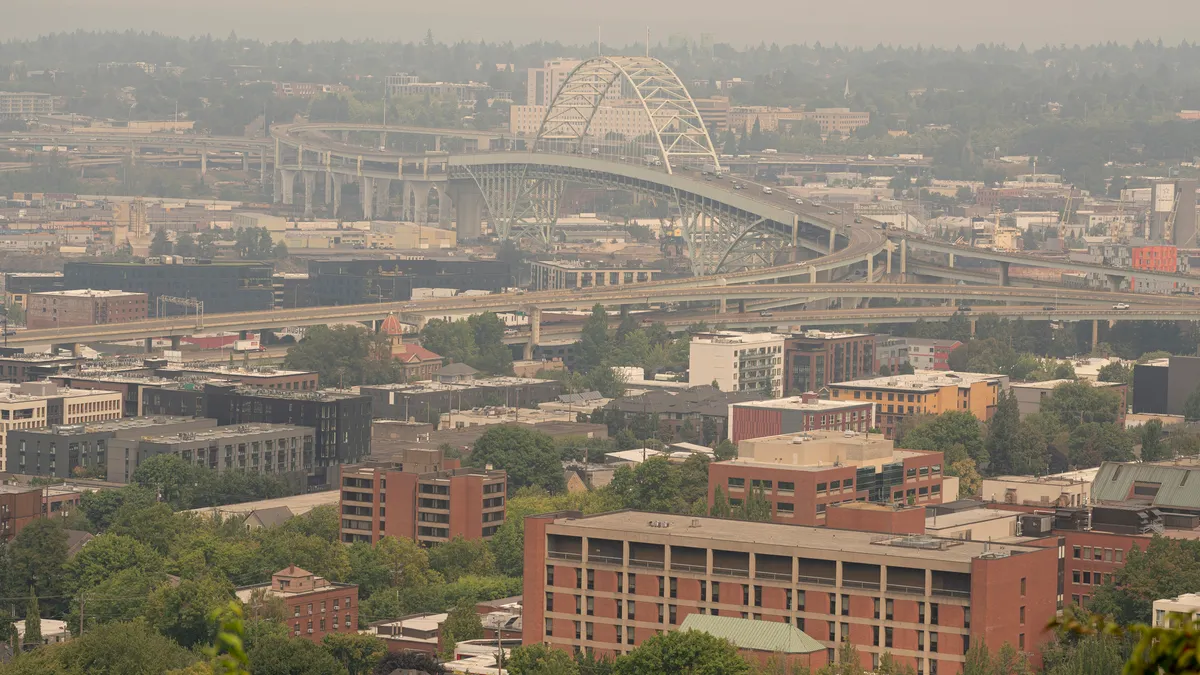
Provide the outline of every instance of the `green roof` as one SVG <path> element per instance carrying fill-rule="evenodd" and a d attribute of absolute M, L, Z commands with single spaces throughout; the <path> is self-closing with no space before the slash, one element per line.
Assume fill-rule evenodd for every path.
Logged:
<path fill-rule="evenodd" d="M 1092 484 L 1092 502 L 1123 501 L 1131 499 L 1144 499 L 1154 506 L 1189 508 L 1200 508 L 1200 465 L 1178 465 L 1142 463 L 1103 462 Z M 1133 494 L 1134 483 L 1158 484 L 1158 491 L 1151 499 Z"/>
<path fill-rule="evenodd" d="M 787 623 L 700 614 L 688 614 L 682 623 L 681 630 L 697 630 L 728 641 L 740 649 L 789 654 L 805 654 L 824 650 L 824 646 L 794 626 Z"/>

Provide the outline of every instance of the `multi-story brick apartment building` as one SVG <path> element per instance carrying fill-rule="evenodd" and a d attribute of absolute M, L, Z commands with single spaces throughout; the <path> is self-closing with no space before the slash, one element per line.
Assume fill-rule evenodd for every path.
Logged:
<path fill-rule="evenodd" d="M 866 432 L 875 426 L 873 417 L 874 405 L 868 402 L 834 401 L 819 398 L 812 392 L 803 395 L 779 399 L 757 400 L 732 403 L 729 407 L 729 439 L 736 443 L 746 439 L 790 433 L 824 430 Z"/>
<path fill-rule="evenodd" d="M 273 574 L 270 583 L 241 587 L 236 592 L 238 599 L 245 604 L 263 602 L 267 598 L 280 598 L 285 606 L 285 622 L 292 637 L 307 639 L 319 644 L 326 634 L 337 633 L 357 634 L 358 630 L 358 585 L 332 582 L 292 565 Z"/>
<path fill-rule="evenodd" d="M 831 383 L 873 376 L 876 371 L 876 336 L 872 334 L 842 333 L 814 330 L 810 330 L 800 334 L 794 334 L 786 339 L 784 356 L 785 392 L 795 394 L 818 392 Z"/>
<path fill-rule="evenodd" d="M 404 537 L 426 544 L 441 543 L 460 536 L 469 539 L 490 539 L 504 522 L 506 510 L 507 473 L 501 470 L 457 468 L 425 473 L 406 472 L 392 466 L 357 465 L 342 468 L 340 482 L 341 540 L 346 543 L 363 542 L 374 543 L 383 536 Z"/>
<path fill-rule="evenodd" d="M 924 535 L 896 535 L 626 511 L 589 516 L 571 511 L 527 517 L 525 529 L 524 642 L 603 655 L 626 653 L 656 634 L 678 629 L 687 616 L 697 613 L 791 623 L 822 644 L 831 662 L 843 640 L 856 646 L 864 666 L 874 667 L 885 652 L 920 675 L 953 675 L 962 671 L 969 646 L 984 643 L 995 649 L 1007 643 L 1038 660 L 1038 647 L 1054 636 L 1045 628 L 1057 611 L 1059 548 L 938 539 Z"/>
<path fill-rule="evenodd" d="M 761 489 L 772 506 L 773 522 L 801 525 L 823 525 L 828 506 L 862 501 L 899 504 L 933 504 L 942 502 L 943 453 L 895 449 L 893 442 L 878 435 L 818 431 L 802 435 L 785 435 L 745 440 L 739 443 L 739 458 L 709 464 L 709 506 L 713 504 L 717 489 L 721 489 L 732 506 L 740 505 L 753 490 Z"/>
<path fill-rule="evenodd" d="M 148 313 L 148 294 L 115 290 L 102 290 L 80 289 L 32 293 L 27 296 L 26 324 L 29 329 L 47 329 L 123 323 L 147 319 Z"/>
<path fill-rule="evenodd" d="M 961 372 L 919 371 L 909 375 L 896 375 L 830 384 L 830 400 L 858 400 L 875 402 L 875 417 L 877 425 L 890 438 L 894 437 L 896 429 L 907 416 L 925 414 L 935 415 L 954 410 L 970 412 L 982 421 L 988 420 L 995 409 L 999 396 L 1008 386 L 1008 377 L 1003 375 Z"/>

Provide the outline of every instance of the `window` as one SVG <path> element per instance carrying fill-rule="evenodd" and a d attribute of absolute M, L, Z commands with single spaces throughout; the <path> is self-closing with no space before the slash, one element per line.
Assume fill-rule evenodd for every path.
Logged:
<path fill-rule="evenodd" d="M 745 478 L 739 478 L 729 477 L 727 486 L 728 485 L 729 489 L 744 489 L 745 485 Z"/>
<path fill-rule="evenodd" d="M 930 632 L 929 644 L 929 648 L 930 652 L 938 652 L 938 632 Z"/>
<path fill-rule="evenodd" d="M 964 623 L 963 627 L 969 629 L 971 625 L 971 607 L 964 607 Z M 966 651 L 964 648 L 964 653 Z"/>
<path fill-rule="evenodd" d="M 893 648 L 893 627 L 885 627 L 885 648 Z"/>
<path fill-rule="evenodd" d="M 806 605 L 806 592 L 803 590 L 797 590 L 797 594 L 796 611 L 805 611 Z"/>
<path fill-rule="evenodd" d="M 595 571 L 590 569 L 587 572 L 587 590 L 595 590 Z"/>
<path fill-rule="evenodd" d="M 1078 559 L 1082 558 L 1082 547 L 1076 544 L 1073 548 L 1073 558 Z"/>
<path fill-rule="evenodd" d="M 794 482 L 788 482 L 782 481 L 778 483 L 778 490 L 782 492 L 785 491 L 794 491 L 795 487 Z"/>
<path fill-rule="evenodd" d="M 1081 570 L 1073 570 L 1072 575 L 1072 582 L 1076 584 L 1081 584 Z"/>
<path fill-rule="evenodd" d="M 1025 633 L 1020 633 L 1018 637 L 1018 649 L 1023 650 L 1025 649 Z"/>
<path fill-rule="evenodd" d="M 878 598 L 873 598 L 873 619 L 880 619 L 880 603 Z"/>
<path fill-rule="evenodd" d="M 872 644 L 875 646 L 880 646 L 880 628 L 877 624 L 876 626 L 872 626 L 873 632 L 873 639 Z"/>
<path fill-rule="evenodd" d="M 892 599 L 887 599 L 885 602 L 885 616 L 887 620 L 893 620 L 894 614 L 894 603 Z M 921 603 L 922 610 L 921 613 L 921 621 L 923 624 L 923 603 Z"/>
<path fill-rule="evenodd" d="M 1019 606 L 1019 623 L 1024 626 L 1025 620 L 1025 606 Z"/>
<path fill-rule="evenodd" d="M 583 588 L 583 570 L 579 568 L 574 570 L 576 578 L 575 583 L 575 588 Z"/>
<path fill-rule="evenodd" d="M 795 510 L 795 506 L 793 503 L 783 502 L 778 502 L 776 505 L 778 513 L 784 514 L 793 515 Z"/>
<path fill-rule="evenodd" d="M 939 625 L 939 605 L 936 603 L 930 603 L 930 623 L 934 625 Z"/>
<path fill-rule="evenodd" d="M 827 483 L 821 482 L 823 483 L 817 483 L 816 489 L 818 493 L 822 493 L 827 491 Z"/>
<path fill-rule="evenodd" d="M 594 615 L 595 608 L 594 607 L 594 597 L 589 596 L 587 599 L 587 615 Z"/>
<path fill-rule="evenodd" d="M 842 594 L 841 597 L 841 607 L 840 612 L 842 616 L 849 616 L 849 611 L 850 599 L 848 594 Z"/>
<path fill-rule="evenodd" d="M 678 588 L 678 579 L 673 576 L 670 580 L 670 598 L 677 598 Z"/>
<path fill-rule="evenodd" d="M 1025 597 L 1027 586 L 1027 578 L 1023 577 L 1020 580 L 1020 595 Z"/>
<path fill-rule="evenodd" d="M 1114 562 L 1119 563 L 1123 563 L 1124 553 L 1123 549 L 1115 549 L 1114 554 Z"/>

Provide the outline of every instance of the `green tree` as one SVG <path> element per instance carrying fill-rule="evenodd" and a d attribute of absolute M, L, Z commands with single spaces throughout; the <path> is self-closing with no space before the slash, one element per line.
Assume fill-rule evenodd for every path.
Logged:
<path fill-rule="evenodd" d="M 149 249 L 149 254 L 153 256 L 170 255 L 173 249 L 173 246 L 168 236 L 167 231 L 163 229 L 159 229 L 154 234 Z"/>
<path fill-rule="evenodd" d="M 405 672 L 414 671 L 428 675 L 446 675 L 446 670 L 437 660 L 434 656 L 422 652 L 410 651 L 395 653 L 387 653 L 376 666 L 372 675 L 390 675 L 397 671 Z"/>
<path fill-rule="evenodd" d="M 150 547 L 131 537 L 107 533 L 95 537 L 66 564 L 66 570 L 69 581 L 68 585 L 72 591 L 93 589 L 109 578 L 126 570 L 132 570 L 140 575 L 161 580 L 165 577 L 163 557 Z"/>
<path fill-rule="evenodd" d="M 1192 457 L 1200 455 L 1200 433 L 1189 429 L 1185 429 L 1173 428 L 1167 438 L 1167 443 L 1170 456 L 1175 457 Z"/>
<path fill-rule="evenodd" d="M 386 646 L 382 640 L 374 636 L 355 633 L 330 633 L 323 638 L 322 644 L 335 659 L 343 665 L 349 675 L 368 675 L 387 652 Z"/>
<path fill-rule="evenodd" d="M 248 650 L 249 670 L 255 675 L 347 675 L 347 669 L 328 650 L 313 642 L 303 638 L 269 637 L 258 642 L 252 649 Z"/>
<path fill-rule="evenodd" d="M 177 255 L 188 257 L 195 257 L 198 251 L 195 241 L 188 232 L 183 232 L 178 235 L 175 243 L 173 252 Z"/>
<path fill-rule="evenodd" d="M 1118 393 L 1106 388 L 1098 388 L 1083 382 L 1069 382 L 1058 385 L 1042 402 L 1040 410 L 1045 413 L 1055 415 L 1070 431 L 1087 422 L 1106 424 L 1113 424 L 1119 419 L 1121 397 Z"/>
<path fill-rule="evenodd" d="M 742 520 L 760 522 L 770 522 L 772 514 L 772 505 L 765 495 L 762 487 L 751 489 L 743 504 L 734 514 Z"/>
<path fill-rule="evenodd" d="M 1112 618 L 1122 625 L 1150 622 L 1152 605 L 1155 599 L 1173 597 L 1200 588 L 1200 541 L 1173 539 L 1155 535 L 1143 550 L 1133 547 L 1125 553 L 1126 565 L 1115 572 L 1115 583 L 1100 587 L 1089 604 L 1089 610 Z"/>
<path fill-rule="evenodd" d="M 224 578 L 205 577 L 200 579 L 182 579 L 177 586 L 164 585 L 155 590 L 147 600 L 146 617 L 161 633 L 186 647 L 210 643 L 214 634 L 214 627 L 210 619 L 210 613 L 226 605 L 233 597 L 233 586 Z"/>
<path fill-rule="evenodd" d="M 540 643 L 528 644 L 512 650 L 506 662 L 506 667 L 510 675 L 580 675 L 580 667 L 565 651 L 553 648 Z"/>
<path fill-rule="evenodd" d="M 638 648 L 616 659 L 613 671 L 616 675 L 644 675 L 650 673 L 657 675 L 750 675 L 750 666 L 733 645 L 727 641 L 699 631 L 674 631 L 648 638 Z"/>
<path fill-rule="evenodd" d="M 609 319 L 603 305 L 598 304 L 593 307 L 592 313 L 585 322 L 581 330 L 582 334 L 577 361 L 577 367 L 586 372 L 601 366 L 609 357 L 612 347 L 609 334 L 608 325 Z"/>
<path fill-rule="evenodd" d="M 718 461 L 725 461 L 737 457 L 737 445 L 728 439 L 722 439 L 714 449 L 714 455 Z"/>
<path fill-rule="evenodd" d="M 836 661 L 829 663 L 819 671 L 817 675 L 864 675 L 865 671 L 862 667 L 857 649 L 848 641 L 843 641 L 838 648 L 838 657 Z"/>
<path fill-rule="evenodd" d="M 479 639 L 484 637 L 484 630 L 478 614 L 475 610 L 474 604 L 469 602 L 460 602 L 452 608 L 442 626 L 442 647 L 439 655 L 445 660 L 451 658 L 457 643 L 461 641 Z"/>
<path fill-rule="evenodd" d="M 20 531 L 7 548 L 5 561 L 7 582 L 5 586 L 9 596 L 37 595 L 46 600 L 47 607 L 56 612 L 62 610 L 64 605 L 63 599 L 66 583 L 65 566 L 67 559 L 67 534 L 57 519 L 35 519 Z"/>
<path fill-rule="evenodd" d="M 954 476 L 959 478 L 959 497 L 977 496 L 982 486 L 982 477 L 977 468 L 975 461 L 969 458 L 965 458 L 948 465 L 946 475 Z"/>
<path fill-rule="evenodd" d="M 398 363 L 392 359 L 389 345 L 386 336 L 370 333 L 363 328 L 355 326 L 329 326 L 320 325 L 309 327 L 303 339 L 289 350 L 285 358 L 285 366 L 292 369 L 316 371 L 323 385 L 337 387 L 398 382 L 402 380 L 402 370 Z"/>
<path fill-rule="evenodd" d="M 551 437 L 542 432 L 515 425 L 493 425 L 474 444 L 469 460 L 473 466 L 480 467 L 490 464 L 497 469 L 504 469 L 508 475 L 508 488 L 510 493 L 526 486 L 536 485 L 550 492 L 558 492 L 566 489 L 559 453 Z"/>
<path fill-rule="evenodd" d="M 978 419 L 970 412 L 954 410 L 935 416 L 920 416 L 911 421 L 912 426 L 906 429 L 898 442 L 898 447 L 917 450 L 940 451 L 944 453 L 946 463 L 951 464 L 969 458 L 977 464 L 988 459 L 987 451 L 983 441 L 982 426 Z"/>
<path fill-rule="evenodd" d="M 680 495 L 680 478 L 677 470 L 664 456 L 651 457 L 634 467 L 621 467 L 615 472 L 609 488 L 622 502 L 625 507 L 655 512 L 668 513 L 679 511 L 684 505 Z"/>
<path fill-rule="evenodd" d="M 1088 468 L 1098 466 L 1104 461 L 1130 461 L 1134 459 L 1133 444 L 1129 434 L 1122 428 L 1115 424 L 1103 424 L 1091 422 L 1079 426 L 1071 431 L 1068 443 L 1068 459 L 1071 465 L 1077 468 Z"/>
<path fill-rule="evenodd" d="M 1183 411 L 1184 420 L 1189 422 L 1200 421 L 1200 385 L 1197 386 L 1184 402 Z"/>
<path fill-rule="evenodd" d="M 1139 432 L 1141 448 L 1140 457 L 1141 461 L 1156 461 L 1170 458 L 1170 447 L 1163 441 L 1163 429 L 1161 419 L 1152 419 L 1143 425 Z"/>
<path fill-rule="evenodd" d="M 721 487 L 717 486 L 714 491 L 713 503 L 710 510 L 710 516 L 720 518 L 732 518 L 732 509 Z"/>
<path fill-rule="evenodd" d="M 1016 443 L 1020 428 L 1020 414 L 1015 392 L 1011 390 L 1000 394 L 996 409 L 991 418 L 987 423 L 987 434 L 985 444 L 990 463 L 989 474 L 1007 474 L 1013 471 L 1014 461 L 1012 455 L 1016 450 Z"/>
<path fill-rule="evenodd" d="M 31 586 L 30 593 L 25 615 L 25 633 L 23 641 L 24 645 L 40 645 L 42 641 L 41 624 L 41 613 L 39 608 L 37 594 Z"/>
<path fill-rule="evenodd" d="M 196 662 L 197 656 L 154 631 L 145 620 L 139 619 L 131 622 L 106 624 L 87 632 L 73 640 L 40 648 L 11 662 L 0 671 L 8 675 L 155 675 L 186 667 Z"/>
<path fill-rule="evenodd" d="M 992 467 L 990 472 L 994 475 L 1006 473 L 1020 475 L 1045 475 L 1049 467 L 1049 440 L 1035 424 L 1022 420 L 1018 425 L 1016 433 L 1002 453 L 1006 458 L 1003 467 Z"/>
<path fill-rule="evenodd" d="M 483 539 L 467 540 L 460 535 L 448 542 L 436 545 L 429 549 L 429 565 L 440 574 L 447 582 L 453 582 L 466 575 L 486 576 L 495 572 L 495 557 Z"/>

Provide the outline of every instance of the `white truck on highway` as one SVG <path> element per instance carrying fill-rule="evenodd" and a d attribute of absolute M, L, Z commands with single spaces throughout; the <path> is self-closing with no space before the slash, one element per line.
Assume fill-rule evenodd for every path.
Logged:
<path fill-rule="evenodd" d="M 646 165 L 651 166 L 662 166 L 662 161 L 658 156 L 651 154 L 646 154 L 643 158 Z"/>

